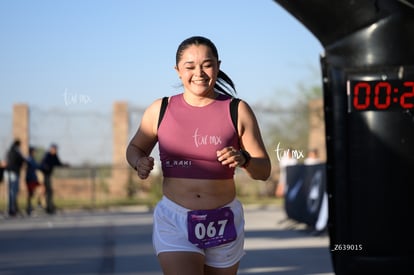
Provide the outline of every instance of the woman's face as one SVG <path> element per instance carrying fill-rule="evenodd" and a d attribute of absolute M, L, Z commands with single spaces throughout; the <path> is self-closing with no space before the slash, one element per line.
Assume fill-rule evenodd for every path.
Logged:
<path fill-rule="evenodd" d="M 211 52 L 210 48 L 204 45 L 192 45 L 183 51 L 181 58 L 178 64 L 175 68 L 183 84 L 185 91 L 198 96 L 206 96 L 214 94 L 214 86 L 218 76 L 220 62 L 217 59 Z"/>

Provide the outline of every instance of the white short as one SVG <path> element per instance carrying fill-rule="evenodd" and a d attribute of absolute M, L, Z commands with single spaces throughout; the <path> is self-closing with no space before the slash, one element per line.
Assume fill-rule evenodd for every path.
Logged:
<path fill-rule="evenodd" d="M 234 220 L 236 228 L 237 236 L 236 240 L 232 242 L 211 248 L 203 249 L 198 248 L 188 240 L 187 221 L 187 213 L 189 210 L 175 203 L 164 196 L 155 208 L 154 213 L 153 238 L 153 244 L 157 255 L 162 252 L 173 252 L 182 251 L 199 253 L 205 256 L 205 264 L 212 267 L 220 268 L 224 268 L 232 266 L 238 262 L 245 255 L 244 246 L 244 213 L 242 204 L 236 199 L 227 205 L 231 208 L 234 214 Z"/>

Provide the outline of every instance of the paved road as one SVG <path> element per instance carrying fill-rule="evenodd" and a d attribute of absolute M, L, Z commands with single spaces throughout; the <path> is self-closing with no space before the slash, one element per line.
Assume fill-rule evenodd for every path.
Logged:
<path fill-rule="evenodd" d="M 106 211 L 82 211 L 60 212 L 52 217 L 40 213 L 31 217 L 6 218 L 0 215 L 0 275 L 73 275 L 106 274 L 127 275 L 131 274 L 152 275 L 162 275 L 151 245 L 152 213 L 143 207 L 132 207 Z M 265 207 L 245 206 L 246 222 L 246 240 L 245 244 L 246 254 L 241 263 L 239 273 L 241 275 L 253 274 L 300 275 L 333 275 L 328 245 L 329 241 L 328 235 L 316 236 L 309 233 L 305 227 L 285 220 L 284 210 L 277 206 Z"/>

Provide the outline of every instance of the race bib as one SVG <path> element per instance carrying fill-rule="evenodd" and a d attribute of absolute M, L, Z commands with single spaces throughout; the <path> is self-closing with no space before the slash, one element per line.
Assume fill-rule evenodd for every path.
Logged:
<path fill-rule="evenodd" d="M 209 210 L 198 210 L 188 211 L 187 217 L 188 235 L 188 240 L 201 249 L 217 246 L 234 241 L 236 239 L 237 235 L 234 222 L 234 215 L 230 207 L 224 207 L 224 208 Z"/>

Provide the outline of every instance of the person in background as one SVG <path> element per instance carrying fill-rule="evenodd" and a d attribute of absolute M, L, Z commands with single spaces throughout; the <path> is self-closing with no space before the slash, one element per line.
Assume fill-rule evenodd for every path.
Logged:
<path fill-rule="evenodd" d="M 8 214 L 12 217 L 16 216 L 19 210 L 18 207 L 18 203 L 17 198 L 18 200 L 19 187 L 20 175 L 21 169 L 25 161 L 25 157 L 22 155 L 20 147 L 21 143 L 20 139 L 15 139 L 7 153 L 6 160 L 6 178 L 8 182 L 9 191 L 8 196 L 9 201 L 8 202 Z"/>
<path fill-rule="evenodd" d="M 293 157 L 292 152 L 292 148 L 288 148 L 284 153 L 282 157 L 279 162 L 279 166 L 280 172 L 278 184 L 277 184 L 275 192 L 275 196 L 279 198 L 283 198 L 284 197 L 287 190 L 287 174 L 286 170 L 288 166 L 295 165 L 298 163 L 297 159 Z"/>
<path fill-rule="evenodd" d="M 314 148 L 313 149 L 309 149 L 308 154 L 304 161 L 305 166 L 306 165 L 310 165 L 317 164 L 321 163 L 321 160 L 319 156 L 319 152 L 318 149 Z"/>
<path fill-rule="evenodd" d="M 36 150 L 35 147 L 30 147 L 29 150 L 29 155 L 27 159 L 26 176 L 25 181 L 26 179 L 27 195 L 27 199 L 26 214 L 31 215 L 33 209 L 32 206 L 32 199 L 38 186 L 40 185 L 37 175 L 37 170 L 40 169 L 40 165 L 36 162 L 35 157 Z"/>
<path fill-rule="evenodd" d="M 230 113 L 230 104 L 234 99 L 235 90 L 233 82 L 220 68 L 220 62 L 216 46 L 206 37 L 194 36 L 183 41 L 177 49 L 175 69 L 183 85 L 183 92 L 169 97 L 164 115 L 161 114 L 162 99 L 157 99 L 145 111 L 137 131 L 127 146 L 126 154 L 127 162 L 136 170 L 139 179 L 147 179 L 154 166 L 154 158 L 149 155 L 158 141 L 163 178 L 162 188 L 163 196 L 154 210 L 153 243 L 164 274 L 197 275 L 208 275 L 213 274 L 232 275 L 237 274 L 239 263 L 244 254 L 244 217 L 242 204 L 236 197 L 236 187 L 234 179 L 235 168 L 243 169 L 254 180 L 266 180 L 270 174 L 270 160 L 264 145 L 255 115 L 247 103 L 241 100 L 236 111 L 238 117 L 234 126 Z"/>
<path fill-rule="evenodd" d="M 55 205 L 53 199 L 53 194 L 52 177 L 55 166 L 69 166 L 66 164 L 62 163 L 59 157 L 58 152 L 58 145 L 53 143 L 45 154 L 40 164 L 41 170 L 43 174 L 46 200 L 46 212 L 49 214 L 54 214 L 56 210 Z"/>
<path fill-rule="evenodd" d="M 4 174 L 4 172 L 6 168 L 6 161 L 4 160 L 0 160 L 0 183 L 3 183 L 4 177 L 5 172 Z"/>

